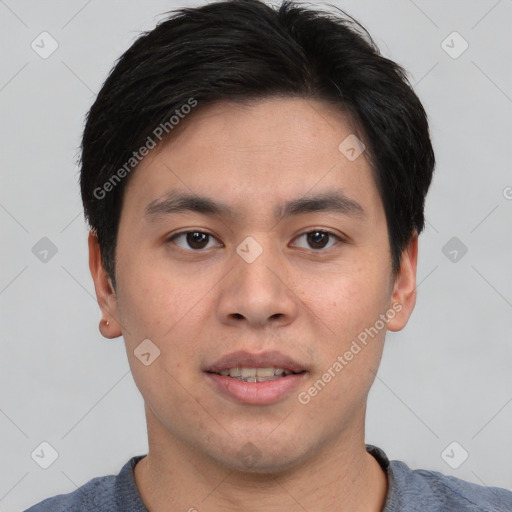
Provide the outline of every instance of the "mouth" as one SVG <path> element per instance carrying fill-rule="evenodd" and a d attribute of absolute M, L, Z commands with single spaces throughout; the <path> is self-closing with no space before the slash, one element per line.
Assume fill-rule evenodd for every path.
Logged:
<path fill-rule="evenodd" d="M 290 375 L 305 373 L 305 370 L 300 372 L 296 372 L 282 368 L 270 367 L 261 367 L 257 368 L 249 367 L 233 367 L 235 368 L 224 369 L 219 372 L 207 372 L 235 379 L 241 381 L 250 383 L 265 382 L 284 378 Z"/>
<path fill-rule="evenodd" d="M 203 371 L 229 377 L 247 382 L 262 382 L 287 377 L 285 376 L 306 372 L 307 368 L 303 364 L 296 361 L 291 357 L 283 354 L 278 351 L 268 351 L 260 353 L 252 353 L 245 351 L 238 351 L 223 356 L 209 366 L 203 368 Z"/>
<path fill-rule="evenodd" d="M 210 366 L 202 368 L 214 390 L 229 399 L 247 405 L 270 405 L 289 397 L 306 378 L 309 371 L 307 367 L 288 356 L 276 351 L 266 352 L 257 354 L 244 351 L 238 351 L 222 357 Z"/>

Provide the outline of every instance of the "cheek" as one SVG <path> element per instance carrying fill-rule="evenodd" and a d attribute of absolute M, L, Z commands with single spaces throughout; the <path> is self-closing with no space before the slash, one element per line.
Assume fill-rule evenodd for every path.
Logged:
<path fill-rule="evenodd" d="M 308 281 L 306 285 L 303 279 L 301 298 L 306 306 L 316 314 L 323 324 L 332 339 L 342 341 L 347 341 L 369 326 L 373 325 L 381 313 L 385 313 L 391 294 L 390 285 L 386 270 L 367 262 L 356 265 L 339 271 L 340 272 L 323 273 Z"/>
<path fill-rule="evenodd" d="M 140 336 L 157 338 L 170 329 L 190 310 L 201 291 L 198 287 L 200 283 L 196 276 L 191 275 L 186 266 L 179 268 L 174 267 L 164 251 L 143 245 L 136 247 L 120 237 L 118 255 L 118 281 L 119 285 L 118 296 L 119 309 L 123 324 L 131 337 L 135 333 Z"/>
<path fill-rule="evenodd" d="M 326 392 L 322 394 L 327 406 L 331 399 L 339 403 L 345 401 L 347 407 L 358 402 L 367 392 L 373 381 L 381 358 L 386 330 L 386 324 L 380 316 L 387 314 L 389 302 L 387 273 L 374 266 L 361 264 L 348 272 L 330 276 L 324 275 L 316 279 L 311 294 L 303 301 L 319 320 L 318 326 L 322 333 L 316 337 L 316 352 L 321 355 L 315 378 L 320 380 L 317 387 L 321 388 L 325 384 Z"/>
<path fill-rule="evenodd" d="M 208 314 L 212 307 L 209 292 L 220 278 L 217 274 L 206 269 L 196 269 L 193 273 L 184 265 L 172 265 L 166 258 L 151 259 L 138 258 L 126 259 L 119 267 L 118 309 L 129 358 L 136 359 L 133 352 L 143 340 L 150 339 L 160 351 L 159 364 L 174 375 L 179 376 L 186 370 L 186 363 L 196 359 L 201 341 L 205 339 L 203 331 L 207 322 Z"/>
<path fill-rule="evenodd" d="M 189 387 L 190 371 L 189 362 L 194 360 L 201 337 L 198 331 L 205 322 L 202 317 L 205 301 L 200 299 L 211 286 L 194 278 L 191 283 L 190 277 L 176 274 L 171 277 L 156 265 L 139 265 L 130 270 L 126 265 L 123 271 L 119 271 L 120 284 L 118 296 L 119 312 L 128 359 L 134 380 L 143 397 L 155 414 L 166 409 L 179 410 L 193 418 L 199 413 L 190 401 L 190 396 L 185 389 Z M 151 361 L 147 366 L 139 356 L 144 352 L 138 347 L 144 347 Z M 152 344 L 141 345 L 148 338 Z"/>

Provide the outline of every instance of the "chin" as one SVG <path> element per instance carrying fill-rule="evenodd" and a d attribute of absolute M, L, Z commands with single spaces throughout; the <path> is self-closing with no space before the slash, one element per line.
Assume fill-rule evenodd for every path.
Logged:
<path fill-rule="evenodd" d="M 218 464 L 233 471 L 245 473 L 268 475 L 273 474 L 282 473 L 297 467 L 307 458 L 307 450 L 303 449 L 298 445 L 296 440 L 291 447 L 287 442 L 278 447 L 275 441 L 268 439 L 261 439 L 261 442 L 256 441 L 254 435 L 247 438 L 252 440 L 245 441 L 237 451 L 233 451 L 234 443 L 231 443 L 229 447 L 224 447 L 220 453 L 211 454 Z"/>

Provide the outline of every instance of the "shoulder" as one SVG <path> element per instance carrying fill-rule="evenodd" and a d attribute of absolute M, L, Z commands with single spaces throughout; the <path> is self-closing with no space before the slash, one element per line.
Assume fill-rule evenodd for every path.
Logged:
<path fill-rule="evenodd" d="M 399 510 L 416 510 L 426 512 L 440 512 L 457 510 L 459 512 L 512 512 L 512 492 L 502 488 L 494 487 L 488 487 L 476 484 L 451 476 L 446 475 L 439 472 L 421 469 L 412 470 L 404 463 L 400 461 L 391 461 L 388 470 L 388 477 L 392 480 L 389 485 L 396 485 L 394 499 L 402 504 L 399 508 L 390 507 L 390 511 Z"/>
<path fill-rule="evenodd" d="M 127 461 L 117 476 L 112 475 L 97 477 L 92 479 L 74 491 L 66 494 L 60 494 L 46 499 L 28 508 L 24 512 L 88 512 L 93 510 L 97 512 L 137 512 L 146 510 L 142 503 L 136 487 L 133 475 L 133 469 L 137 462 L 144 456 L 136 456 Z"/>
<path fill-rule="evenodd" d="M 114 496 L 114 476 L 96 477 L 71 493 L 63 494 L 48 498 L 27 509 L 25 512 L 79 512 L 89 510 L 107 511 L 112 512 L 114 509 L 115 502 L 113 502 Z"/>
<path fill-rule="evenodd" d="M 384 451 L 376 446 L 367 444 L 366 446 L 368 453 L 375 457 L 387 475 L 388 481 L 388 490 L 383 512 L 512 512 L 512 492 L 503 488 L 482 486 L 451 476 L 435 471 L 420 469 L 411 469 L 404 462 L 397 460 L 390 461 Z"/>

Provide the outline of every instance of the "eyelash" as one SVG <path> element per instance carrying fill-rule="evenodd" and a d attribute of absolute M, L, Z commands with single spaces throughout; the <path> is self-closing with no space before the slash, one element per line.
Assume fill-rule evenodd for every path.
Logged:
<path fill-rule="evenodd" d="M 294 240 L 306 235 L 313 233 L 320 233 L 328 235 L 330 237 L 336 238 L 340 242 L 347 242 L 343 238 L 330 231 L 321 229 L 314 229 L 298 235 Z M 187 231 L 182 231 L 174 234 L 165 240 L 168 242 L 173 242 L 178 237 L 182 235 L 186 235 L 192 233 L 198 233 L 203 234 L 215 239 L 214 235 L 210 233 L 204 231 L 196 230 L 189 230 Z M 196 249 L 184 249 L 180 247 L 182 250 L 189 252 L 201 252 L 207 249 L 206 248 Z M 323 247 L 319 249 L 311 249 L 312 251 L 317 252 L 323 252 L 334 247 L 335 243 L 334 245 L 326 248 Z"/>

